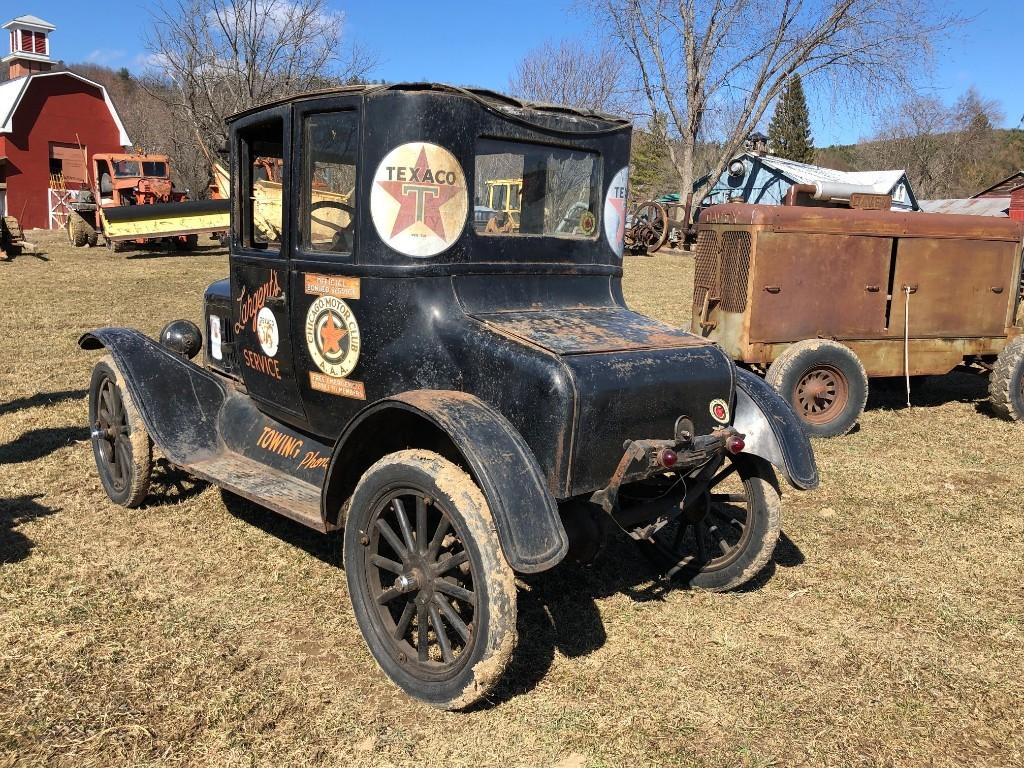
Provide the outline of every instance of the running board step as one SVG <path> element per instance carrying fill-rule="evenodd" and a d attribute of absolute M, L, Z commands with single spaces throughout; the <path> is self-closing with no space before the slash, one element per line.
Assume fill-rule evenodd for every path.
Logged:
<path fill-rule="evenodd" d="M 325 524 L 321 514 L 320 497 L 320 488 L 258 461 L 230 451 L 225 451 L 219 454 L 184 467 L 188 472 L 269 509 L 323 533 L 334 530 L 335 526 Z"/>

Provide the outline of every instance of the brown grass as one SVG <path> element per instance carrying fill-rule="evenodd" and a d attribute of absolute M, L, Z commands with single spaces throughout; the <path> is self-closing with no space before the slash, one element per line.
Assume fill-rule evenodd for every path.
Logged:
<path fill-rule="evenodd" d="M 85 388 L 95 355 L 76 350 L 78 333 L 98 325 L 123 323 L 153 333 L 170 317 L 198 317 L 203 286 L 227 273 L 223 251 L 135 259 L 101 249 L 70 251 L 58 238 L 40 236 L 48 261 L 26 255 L 0 267 L 0 691 L 0 765 L 478 765 L 1007 766 L 1024 764 L 1021 681 L 1024 427 L 995 420 L 984 408 L 984 382 L 960 376 L 935 380 L 917 395 L 919 408 L 901 410 L 898 393 L 873 397 L 858 433 L 816 445 L 824 485 L 813 493 L 784 495 L 784 539 L 768 572 L 746 591 L 724 595 L 652 590 L 648 569 L 628 543 L 616 541 L 592 570 L 561 568 L 522 585 L 519 651 L 492 704 L 466 714 L 437 713 L 406 700 L 375 668 L 349 613 L 337 537 L 325 538 L 164 470 L 150 506 L 134 513 L 111 505 L 99 487 L 87 438 Z M 672 322 L 687 321 L 692 264 L 684 255 L 627 260 L 626 293 L 633 305 Z"/>

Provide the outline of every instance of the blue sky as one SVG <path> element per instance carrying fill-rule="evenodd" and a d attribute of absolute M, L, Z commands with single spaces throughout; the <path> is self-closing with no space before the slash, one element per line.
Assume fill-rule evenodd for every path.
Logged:
<path fill-rule="evenodd" d="M 470 2 L 398 0 L 329 0 L 331 5 L 347 14 L 348 32 L 380 55 L 381 63 L 372 76 L 390 81 L 419 79 L 469 83 L 504 91 L 515 63 L 526 52 L 550 38 L 588 39 L 593 29 L 586 16 L 572 11 L 572 0 L 520 0 L 510 3 L 474 0 Z M 1024 0 L 935 0 L 936 5 L 957 9 L 975 19 L 942 47 L 931 86 L 941 98 L 952 103 L 968 86 L 975 85 L 984 97 L 997 100 L 1006 114 L 1005 127 L 1016 127 L 1024 116 L 1024 89 L 1020 82 L 1019 48 L 1024 29 Z M 59 27 L 52 37 L 52 54 L 68 62 L 87 61 L 138 70 L 145 55 L 143 33 L 148 23 L 147 2 L 95 0 L 3 0 L 4 12 L 12 16 L 29 13 L 42 17 Z M 870 133 L 871 119 L 867 115 L 837 120 L 826 106 L 811 103 L 816 144 L 848 143 Z"/>

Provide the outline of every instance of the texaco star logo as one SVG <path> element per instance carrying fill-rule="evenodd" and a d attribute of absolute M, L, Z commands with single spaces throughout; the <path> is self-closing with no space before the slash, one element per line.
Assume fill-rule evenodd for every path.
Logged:
<path fill-rule="evenodd" d="M 342 300 L 326 294 L 314 301 L 308 310 L 305 327 L 305 335 L 310 356 L 321 371 L 329 376 L 340 378 L 347 377 L 355 367 L 359 357 L 361 345 L 359 328 L 354 315 L 348 305 Z"/>
<path fill-rule="evenodd" d="M 406 255 L 417 257 L 433 256 L 447 249 L 462 233 L 468 211 L 468 198 L 465 177 L 459 163 L 449 151 L 439 146 L 423 142 L 412 142 L 395 148 L 385 156 L 376 172 L 371 193 L 371 212 L 378 235 L 392 248 Z"/>
<path fill-rule="evenodd" d="M 609 243 L 617 256 L 621 257 L 624 249 L 624 237 L 626 217 L 626 211 L 625 207 L 628 183 L 628 167 L 623 167 L 614 177 L 607 193 L 605 202 L 604 219 L 605 233 Z"/>

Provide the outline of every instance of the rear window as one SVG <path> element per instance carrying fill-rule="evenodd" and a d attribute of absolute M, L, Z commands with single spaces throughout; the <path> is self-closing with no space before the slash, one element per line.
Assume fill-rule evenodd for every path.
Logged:
<path fill-rule="evenodd" d="M 483 139 L 478 142 L 475 162 L 474 227 L 479 234 L 500 236 L 535 235 L 582 239 L 595 238 L 599 222 L 600 178 L 599 156 L 595 153 L 527 143 Z"/>

